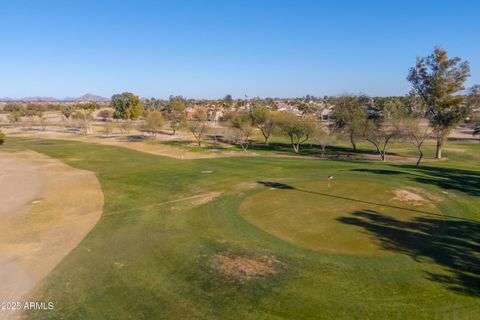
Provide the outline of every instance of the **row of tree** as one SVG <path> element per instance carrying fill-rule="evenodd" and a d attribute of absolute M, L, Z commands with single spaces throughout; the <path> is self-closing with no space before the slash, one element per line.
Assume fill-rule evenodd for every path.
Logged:
<path fill-rule="evenodd" d="M 415 143 L 420 155 L 419 162 L 423 154 L 421 150 L 424 141 L 432 134 L 436 141 L 436 158 L 440 159 L 442 155 L 442 149 L 449 133 L 474 111 L 480 107 L 480 86 L 476 85 L 472 87 L 467 95 L 463 93 L 465 81 L 470 75 L 468 62 L 462 62 L 460 58 L 448 58 L 445 50 L 436 48 L 432 54 L 426 57 L 418 58 L 415 66 L 410 69 L 408 79 L 412 85 L 411 95 L 403 99 L 397 98 L 386 98 L 375 101 L 374 107 L 369 106 L 370 98 L 362 96 L 345 96 L 338 99 L 335 109 L 334 120 L 336 129 L 349 137 L 353 150 L 357 150 L 356 141 L 360 138 L 364 138 L 373 144 L 384 160 L 386 148 L 392 139 L 398 137 L 408 137 Z M 428 120 L 428 126 L 423 125 L 422 119 Z"/>

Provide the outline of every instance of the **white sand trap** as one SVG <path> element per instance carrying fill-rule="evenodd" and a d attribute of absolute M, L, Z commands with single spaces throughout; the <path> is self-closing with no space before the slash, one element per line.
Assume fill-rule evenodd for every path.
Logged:
<path fill-rule="evenodd" d="M 0 297 L 0 301 L 22 301 L 29 292 L 84 238 L 100 218 L 103 207 L 103 194 L 96 176 L 90 172 L 72 168 L 58 161 L 34 152 L 20 152 L 18 153 L 0 153 Z M 14 315 L 0 309 L 0 320 Z"/>

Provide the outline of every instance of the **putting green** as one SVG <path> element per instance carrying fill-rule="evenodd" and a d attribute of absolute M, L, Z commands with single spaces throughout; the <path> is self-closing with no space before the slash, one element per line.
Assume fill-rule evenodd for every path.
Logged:
<path fill-rule="evenodd" d="M 374 216 L 368 213 L 374 211 L 382 214 L 386 220 L 390 217 L 405 223 L 426 216 L 441 219 L 441 213 L 432 201 L 442 201 L 421 189 L 407 188 L 402 189 L 392 187 L 386 184 L 355 181 L 335 181 L 331 188 L 326 187 L 325 183 L 313 182 L 290 184 L 263 182 L 265 189 L 246 199 L 241 206 L 241 214 L 245 219 L 259 228 L 278 238 L 299 246 L 312 250 L 346 254 L 363 255 L 386 255 L 393 254 L 381 241 L 367 230 L 352 222 L 359 221 L 359 217 Z"/>

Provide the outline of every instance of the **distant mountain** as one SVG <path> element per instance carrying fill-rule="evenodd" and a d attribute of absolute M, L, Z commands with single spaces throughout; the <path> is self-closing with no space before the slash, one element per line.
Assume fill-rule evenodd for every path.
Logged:
<path fill-rule="evenodd" d="M 25 97 L 19 100 L 27 102 L 58 102 L 59 100 L 59 99 L 52 97 L 48 97 L 34 96 L 32 97 Z"/>
<path fill-rule="evenodd" d="M 19 99 L 13 99 L 8 97 L 0 98 L 0 102 L 10 102 L 14 101 L 33 102 L 90 102 L 107 102 L 111 99 L 89 93 L 76 98 L 70 97 L 63 99 L 59 99 L 52 97 L 44 97 L 38 96 L 26 97 Z"/>
<path fill-rule="evenodd" d="M 64 101 L 81 101 L 100 102 L 106 102 L 110 100 L 110 99 L 100 96 L 89 93 L 86 94 L 81 96 L 77 98 L 73 98 L 69 97 L 65 98 Z"/>

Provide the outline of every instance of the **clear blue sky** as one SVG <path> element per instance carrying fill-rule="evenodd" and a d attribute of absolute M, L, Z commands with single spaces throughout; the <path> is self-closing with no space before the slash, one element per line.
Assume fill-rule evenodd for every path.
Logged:
<path fill-rule="evenodd" d="M 408 68 L 414 64 L 416 56 L 429 54 L 436 45 L 471 62 L 472 76 L 467 84 L 480 83 L 480 1 L 441 0 L 353 1 L 280 1 L 201 1 L 96 1 L 0 0 L 0 97 L 8 96 L 14 98 L 37 95 L 58 97 L 77 96 L 89 92 L 109 97 L 116 92 L 131 91 L 143 97 L 166 97 L 179 94 L 189 97 L 222 97 L 229 92 L 235 97 L 274 96 L 333 95 L 347 92 L 374 95 L 404 95 L 410 87 L 406 79 Z"/>

